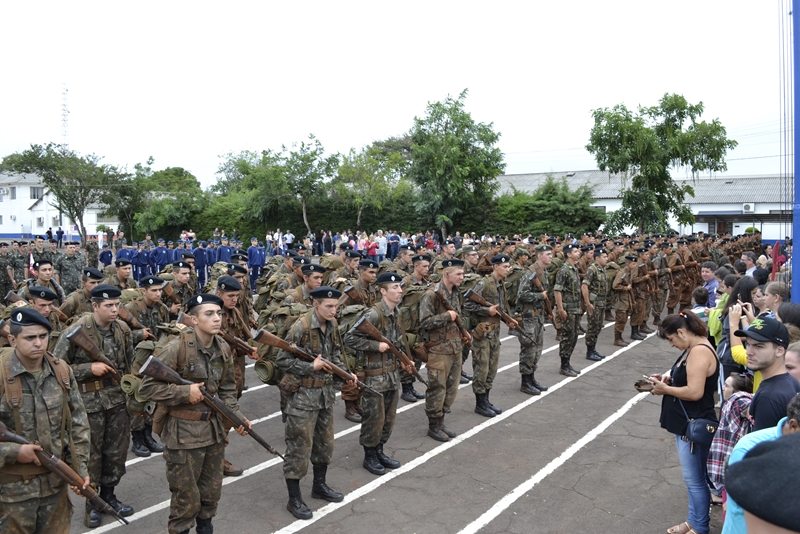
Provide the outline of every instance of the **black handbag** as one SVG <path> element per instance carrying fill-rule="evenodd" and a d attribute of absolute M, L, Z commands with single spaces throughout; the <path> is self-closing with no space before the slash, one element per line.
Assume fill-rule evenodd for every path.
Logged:
<path fill-rule="evenodd" d="M 710 447 L 716 432 L 719 425 L 717 421 L 702 418 L 694 419 L 689 418 L 682 401 L 678 399 L 688 423 L 684 438 L 690 442 L 699 444 L 707 448 Z"/>

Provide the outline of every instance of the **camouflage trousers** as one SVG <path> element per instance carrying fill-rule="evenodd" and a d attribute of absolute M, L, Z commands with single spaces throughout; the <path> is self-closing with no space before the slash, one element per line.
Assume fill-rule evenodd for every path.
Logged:
<path fill-rule="evenodd" d="M 10 279 L 7 279 L 3 281 L 0 281 L 0 298 L 4 298 L 8 293 L 10 291 L 15 289 L 15 288 L 11 283 Z"/>
<path fill-rule="evenodd" d="M 241 398 L 243 392 L 245 368 L 246 368 L 245 356 L 234 355 L 234 376 L 236 387 L 237 395 L 237 399 Z"/>
<path fill-rule="evenodd" d="M 426 404 L 425 411 L 429 418 L 443 417 L 443 408 L 449 409 L 455 401 L 460 383 L 462 362 L 461 353 L 455 354 L 439 354 L 431 352 L 428 356 L 428 361 L 426 365 L 428 384 L 425 400 Z"/>
<path fill-rule="evenodd" d="M 571 356 L 576 345 L 579 333 L 578 327 L 581 315 L 579 310 L 575 310 L 575 312 L 568 311 L 566 320 L 563 320 L 561 328 L 562 340 L 559 345 L 559 354 L 560 358 L 568 360 Z"/>
<path fill-rule="evenodd" d="M 175 534 L 187 531 L 193 527 L 195 518 L 210 519 L 216 515 L 218 502 L 221 496 L 221 489 L 223 478 L 224 442 L 220 442 L 213 445 L 192 449 L 165 449 L 164 456 L 166 463 L 166 476 L 171 493 L 170 509 L 168 523 L 168 533 Z"/>
<path fill-rule="evenodd" d="M 652 316 L 654 320 L 660 321 L 661 317 L 661 313 L 663 312 L 667 297 L 668 288 L 659 288 L 657 292 L 653 295 Z"/>
<path fill-rule="evenodd" d="M 68 493 L 67 485 L 63 484 L 60 491 L 47 497 L 41 498 L 33 498 L 15 503 L 4 503 L 0 509 L 0 532 L 7 534 L 29 534 L 33 533 L 62 534 L 69 533 L 73 510 Z"/>
<path fill-rule="evenodd" d="M 395 422 L 399 393 L 396 389 L 383 391 L 383 396 L 371 394 L 365 395 L 362 400 L 362 407 L 363 411 L 359 444 L 366 447 L 375 447 L 380 444 L 387 443 L 392 433 Z"/>
<path fill-rule="evenodd" d="M 88 472 L 93 485 L 115 487 L 126 472 L 125 463 L 130 442 L 130 418 L 126 405 L 122 404 L 109 409 L 88 414 L 91 434 L 90 454 L 88 466 Z"/>
<path fill-rule="evenodd" d="M 633 296 L 633 308 L 631 311 L 631 321 L 630 319 L 631 326 L 641 326 L 646 319 L 646 302 L 649 294 L 645 291 L 634 289 Z"/>
<path fill-rule="evenodd" d="M 493 332 L 494 337 L 486 337 L 480 340 L 473 339 L 473 374 L 472 389 L 475 394 L 482 394 L 492 389 L 493 381 L 497 373 L 500 349 L 500 342 L 498 333 L 499 329 Z"/>
<path fill-rule="evenodd" d="M 589 314 L 587 309 L 588 326 L 585 341 L 587 346 L 596 346 L 598 336 L 604 325 L 604 318 L 606 307 L 606 302 L 602 300 L 598 299 L 593 303 L 594 309 L 594 314 Z"/>
<path fill-rule="evenodd" d="M 285 479 L 301 479 L 307 474 L 309 459 L 312 465 L 328 465 L 333 454 L 334 440 L 333 411 L 332 407 L 315 410 L 299 410 L 288 405 L 286 417 L 285 430 L 286 453 L 283 468 Z"/>
<path fill-rule="evenodd" d="M 541 314 L 535 317 L 523 317 L 521 324 L 522 330 L 533 339 L 533 344 L 521 337 L 519 338 L 520 346 L 520 374 L 527 375 L 533 374 L 538 367 L 538 363 L 542 354 L 543 344 L 544 324 L 543 317 Z"/>
<path fill-rule="evenodd" d="M 153 421 L 152 413 L 148 413 L 145 408 L 148 403 L 144 403 L 137 401 L 134 397 L 129 396 L 126 402 L 126 406 L 130 416 L 130 427 L 132 432 L 144 430 L 145 426 L 152 426 Z"/>

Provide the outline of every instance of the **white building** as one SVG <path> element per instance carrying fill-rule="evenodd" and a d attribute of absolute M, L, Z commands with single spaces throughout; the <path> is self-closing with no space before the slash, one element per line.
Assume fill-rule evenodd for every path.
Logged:
<path fill-rule="evenodd" d="M 675 219 L 670 220 L 671 227 L 682 233 L 698 232 L 743 234 L 748 227 L 755 227 L 761 231 L 764 239 L 779 240 L 792 236 L 792 214 L 794 191 L 793 177 L 774 175 L 702 177 L 692 183 L 696 195 L 686 199 L 696 218 L 695 224 L 687 227 L 678 225 Z M 585 184 L 593 187 L 594 205 L 609 213 L 621 208 L 622 177 L 598 170 L 545 173 L 504 175 L 497 177 L 501 185 L 500 194 L 514 189 L 531 193 L 538 189 L 550 175 L 558 180 L 565 177 L 572 191 Z"/>
<path fill-rule="evenodd" d="M 53 195 L 38 176 L 30 174 L 13 174 L 1 173 L 0 178 L 0 239 L 29 239 L 35 235 L 43 235 L 51 228 L 54 238 L 59 227 L 65 231 L 64 241 L 81 241 L 76 223 L 63 214 L 54 206 L 55 202 Z M 119 223 L 115 217 L 102 217 L 103 206 L 97 204 L 88 209 L 84 217 L 84 224 L 88 233 L 92 234 L 97 233 L 97 225 L 102 224 L 116 229 Z"/>

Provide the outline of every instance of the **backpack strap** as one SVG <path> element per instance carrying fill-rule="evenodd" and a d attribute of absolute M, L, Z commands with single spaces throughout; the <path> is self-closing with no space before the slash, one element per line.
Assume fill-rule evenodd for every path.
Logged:
<path fill-rule="evenodd" d="M 68 364 L 64 361 L 45 351 L 45 358 L 48 362 L 62 389 L 63 399 L 63 403 L 61 431 L 61 443 L 64 443 L 64 434 L 67 433 L 71 462 L 74 471 L 79 473 L 78 457 L 76 453 L 72 430 L 71 412 L 69 408 L 69 392 L 71 388 L 70 383 L 69 368 Z"/>
<path fill-rule="evenodd" d="M 13 351 L 8 351 L 0 357 L 2 361 L 3 376 L 1 377 L 2 381 L 0 385 L 0 389 L 5 389 L 6 400 L 12 410 L 15 426 L 15 433 L 21 435 L 22 429 L 20 413 L 20 408 L 23 398 L 22 385 L 20 380 L 16 377 L 12 377 L 10 371 L 10 356 Z"/>

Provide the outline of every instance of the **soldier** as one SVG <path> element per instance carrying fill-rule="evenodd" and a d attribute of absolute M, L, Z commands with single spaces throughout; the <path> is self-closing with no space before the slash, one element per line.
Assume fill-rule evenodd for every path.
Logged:
<path fill-rule="evenodd" d="M 479 253 L 477 248 L 473 245 L 466 245 L 460 249 L 461 254 L 461 258 L 464 262 L 464 274 L 477 273 L 477 267 L 479 260 Z"/>
<path fill-rule="evenodd" d="M 212 519 L 215 515 L 221 494 L 225 442 L 227 434 L 226 421 L 202 403 L 201 385 L 211 394 L 215 394 L 243 419 L 237 404 L 233 364 L 230 347 L 220 336 L 222 300 L 215 295 L 195 295 L 187 302 L 186 313 L 195 325 L 157 351 L 154 356 L 160 361 L 195 383 L 191 385 L 170 385 L 149 377 L 143 378 L 140 393 L 146 398 L 169 408 L 160 434 L 165 444 L 166 475 L 172 495 L 168 524 L 169 534 L 187 534 L 196 521 L 198 534 L 213 534 Z M 242 426 L 235 430 L 242 436 L 248 431 Z M 248 429 L 253 426 L 247 420 Z"/>
<path fill-rule="evenodd" d="M 460 381 L 463 343 L 472 342 L 469 333 L 465 333 L 463 338 L 457 323 L 460 317 L 463 298 L 458 289 L 464 278 L 462 260 L 452 259 L 442 262 L 442 280 L 425 293 L 419 305 L 420 326 L 428 332 L 430 340 L 427 344 L 428 360 L 426 366 L 428 378 L 428 388 L 426 394 L 426 411 L 429 421 L 428 436 L 438 441 L 445 442 L 456 436 L 455 432 L 446 427 L 444 423 L 444 414 L 449 412 L 456 397 Z"/>
<path fill-rule="evenodd" d="M 91 290 L 103 281 L 103 275 L 99 270 L 89 267 L 84 267 L 81 278 L 82 284 L 82 288 L 77 290 L 68 296 L 64 302 L 60 307 L 61 311 L 70 318 L 86 313 L 92 313 L 91 296 Z"/>
<path fill-rule="evenodd" d="M 447 239 L 441 244 L 441 253 L 434 258 L 431 264 L 431 273 L 438 273 L 441 269 L 441 263 L 445 260 L 453 259 L 455 256 L 456 249 L 454 241 Z"/>
<path fill-rule="evenodd" d="M 59 255 L 54 265 L 55 279 L 63 288 L 66 295 L 70 294 L 81 286 L 81 278 L 82 270 L 86 265 L 86 260 L 78 251 L 77 243 L 66 243 L 66 254 Z"/>
<path fill-rule="evenodd" d="M 414 288 L 426 288 L 430 286 L 431 282 L 429 278 L 429 274 L 430 256 L 422 254 L 412 256 L 412 263 L 414 267 L 414 271 L 403 279 L 403 285 L 404 289 L 403 300 L 414 291 Z M 400 379 L 402 390 L 400 398 L 407 402 L 413 403 L 425 398 L 425 394 L 415 390 L 414 383 L 416 380 L 412 374 L 402 369 L 400 371 Z M 418 329 L 419 325 L 419 315 L 417 306 L 417 313 L 409 318 L 412 324 Z M 415 357 L 415 364 L 420 368 L 422 362 Z"/>
<path fill-rule="evenodd" d="M 329 278 L 328 285 L 341 289 L 352 283 L 352 281 L 358 278 L 358 268 L 361 257 L 357 252 L 348 249 L 342 252 L 344 256 L 344 266 L 334 271 Z"/>
<path fill-rule="evenodd" d="M 588 328 L 585 339 L 587 349 L 586 359 L 593 361 L 598 361 L 606 357 L 596 350 L 597 338 L 603 326 L 606 307 L 606 300 L 608 296 L 610 283 L 605 268 L 608 261 L 608 255 L 606 249 L 598 248 L 593 251 L 594 261 L 588 268 L 582 282 L 581 289 L 584 303 L 588 316 Z"/>
<path fill-rule="evenodd" d="M 306 264 L 302 268 L 304 279 L 304 283 L 288 293 L 284 301 L 283 305 L 291 306 L 292 304 L 299 303 L 305 304 L 311 306 L 313 300 L 310 295 L 311 291 L 321 286 L 323 277 L 325 272 L 325 268 L 317 264 Z"/>
<path fill-rule="evenodd" d="M 532 266 L 532 272 L 528 275 L 523 277 L 518 288 L 517 302 L 522 308 L 522 330 L 532 338 L 532 344 L 520 337 L 520 372 L 522 376 L 520 391 L 530 395 L 539 395 L 541 391 L 545 391 L 549 388 L 541 384 L 535 379 L 535 374 L 542 351 L 544 340 L 544 322 L 546 311 L 550 305 L 548 300 L 548 293 L 550 286 L 547 269 L 552 260 L 552 247 L 542 243 L 535 248 L 536 260 Z"/>
<path fill-rule="evenodd" d="M 57 297 L 56 293 L 47 288 L 36 286 L 29 287 L 29 303 L 30 307 L 38 312 L 47 319 L 51 326 L 51 331 L 50 340 L 47 346 L 47 350 L 51 352 L 53 351 L 58 338 L 65 325 L 62 324 L 57 315 L 53 310 L 53 304 Z"/>
<path fill-rule="evenodd" d="M 35 262 L 33 266 L 35 274 L 34 278 L 26 280 L 27 285 L 18 291 L 18 295 L 28 301 L 28 288 L 34 286 L 40 286 L 50 289 L 56 293 L 57 297 L 57 301 L 56 306 L 60 306 L 61 303 L 65 301 L 66 297 L 64 290 L 56 281 L 52 279 L 53 273 L 53 265 L 50 260 L 45 259 Z"/>
<path fill-rule="evenodd" d="M 398 250 L 398 254 L 393 263 L 395 272 L 401 275 L 410 274 L 414 271 L 414 267 L 412 259 L 414 255 L 413 247 L 406 245 L 401 245 Z"/>
<path fill-rule="evenodd" d="M 16 289 L 19 284 L 25 280 L 29 265 L 29 257 L 24 245 L 25 241 L 19 242 L 15 241 L 12 242 L 11 261 L 11 270 L 7 269 L 7 273 L 11 278 L 12 289 Z"/>
<path fill-rule="evenodd" d="M 119 230 L 117 234 L 117 238 L 113 240 L 112 245 L 114 252 L 115 256 L 119 254 L 119 251 L 123 249 L 123 244 L 127 244 L 127 240 L 124 237 L 124 231 Z"/>
<path fill-rule="evenodd" d="M 92 234 L 87 237 L 87 241 L 85 247 L 85 251 L 87 260 L 87 265 L 93 268 L 97 268 L 99 261 L 99 256 L 100 252 L 98 243 L 97 236 Z"/>
<path fill-rule="evenodd" d="M 660 315 L 664 309 L 667 299 L 667 295 L 670 290 L 672 282 L 671 271 L 669 267 L 669 258 L 665 251 L 672 246 L 667 242 L 662 242 L 658 247 L 651 262 L 654 271 L 656 271 L 657 281 L 657 286 L 656 291 L 653 295 L 653 302 L 652 313 L 654 326 L 659 326 L 661 321 Z"/>
<path fill-rule="evenodd" d="M 24 445 L 7 442 L 0 445 L 0 523 L 7 534 L 68 532 L 73 510 L 65 483 L 40 465 L 34 451 L 45 449 L 59 459 L 69 462 L 84 480 L 83 489 L 88 488 L 90 481 L 87 465 L 89 458 L 89 428 L 86 411 L 80 398 L 76 381 L 68 365 L 46 354 L 46 348 L 51 326 L 43 316 L 31 308 L 19 308 L 10 317 L 9 341 L 14 348 L 0 358 L 0 419 L 10 430 L 32 443 Z M 12 403 L 11 396 L 21 399 L 21 404 Z"/>
<path fill-rule="evenodd" d="M 162 291 L 162 301 L 169 309 L 171 318 L 175 319 L 188 302 L 192 296 L 192 292 L 189 283 L 191 275 L 191 268 L 188 263 L 182 261 L 177 261 L 172 264 L 172 271 L 173 279 L 169 283 L 172 287 L 174 293 L 180 301 L 180 303 L 175 302 Z"/>
<path fill-rule="evenodd" d="M 388 441 L 393 431 L 398 401 L 399 373 L 400 363 L 392 354 L 387 343 L 378 341 L 354 328 L 348 331 L 344 339 L 345 344 L 358 354 L 358 368 L 364 371 L 366 383 L 384 395 L 366 395 L 362 400 L 363 411 L 360 438 L 360 442 L 365 452 L 363 467 L 373 474 L 384 475 L 387 469 L 397 469 L 401 464 L 384 454 L 383 447 Z M 403 332 L 399 322 L 397 306 L 402 301 L 403 293 L 400 274 L 392 272 L 386 272 L 378 276 L 375 283 L 380 292 L 381 300 L 367 311 L 364 316 L 366 320 L 378 329 L 396 347 L 401 347 Z M 412 366 L 404 366 L 405 372 L 412 373 Z"/>
<path fill-rule="evenodd" d="M 563 252 L 566 260 L 563 266 L 558 271 L 553 288 L 557 310 L 561 324 L 561 341 L 559 347 L 559 354 L 561 362 L 559 373 L 569 377 L 576 377 L 580 372 L 571 366 L 570 359 L 577 341 L 578 333 L 578 324 L 581 314 L 581 284 L 576 265 L 581 255 L 580 246 L 573 244 L 563 246 Z"/>
<path fill-rule="evenodd" d="M 11 284 L 14 277 L 13 260 L 13 256 L 9 254 L 9 247 L 7 242 L 0 242 L 0 298 L 3 298 L 10 291 L 14 290 L 15 286 Z"/>
<path fill-rule="evenodd" d="M 614 305 L 615 315 L 615 325 L 614 327 L 615 335 L 614 346 L 626 347 L 630 344 L 624 340 L 622 336 L 628 317 L 634 310 L 633 295 L 633 277 L 638 273 L 637 258 L 629 255 L 624 257 L 625 262 L 625 268 L 619 271 L 615 277 L 612 287 L 615 293 L 615 301 Z"/>
<path fill-rule="evenodd" d="M 191 251 L 187 250 L 180 253 L 180 257 L 179 260 L 183 262 L 189 266 L 189 270 L 190 278 L 188 284 L 191 292 L 194 294 L 198 292 L 198 287 L 197 274 L 195 270 L 195 263 L 196 259 L 194 255 Z M 245 263 L 244 262 L 246 268 L 246 261 Z"/>
<path fill-rule="evenodd" d="M 480 274 L 485 275 L 493 272 L 493 268 L 490 260 L 501 251 L 502 245 L 501 241 L 491 241 L 490 246 L 487 252 L 479 261 L 475 269 Z"/>
<path fill-rule="evenodd" d="M 40 236 L 35 236 L 33 244 L 35 244 L 33 248 L 30 252 L 33 257 L 33 262 L 38 262 L 42 260 L 46 260 L 52 263 L 54 259 L 51 252 L 44 248 L 44 244 L 45 240 L 44 236 L 38 235 Z"/>
<path fill-rule="evenodd" d="M 149 339 L 155 340 L 158 325 L 168 323 L 170 319 L 168 308 L 161 301 L 161 296 L 164 280 L 156 276 L 145 276 L 138 282 L 142 292 L 142 298 L 130 301 L 123 306 L 145 327 L 143 331 L 133 331 L 134 344 Z M 156 442 L 152 435 L 153 415 L 145 410 L 145 404 L 138 400 L 135 395 L 129 395 L 127 405 L 131 418 L 132 451 L 137 457 L 148 457 L 153 452 L 163 452 L 164 447 Z M 132 374 L 136 375 L 143 362 L 135 361 L 131 367 Z"/>
<path fill-rule="evenodd" d="M 125 518 L 134 513 L 133 508 L 120 502 L 115 495 L 115 489 L 125 472 L 125 464 L 130 436 L 130 417 L 126 408 L 126 396 L 115 379 L 108 374 L 114 370 L 105 363 L 96 361 L 83 349 L 72 344 L 67 336 L 80 327 L 99 349 L 115 366 L 120 375 L 130 371 L 130 364 L 132 357 L 132 346 L 129 326 L 117 318 L 121 292 L 117 287 L 101 283 L 92 290 L 92 301 L 93 313 L 82 316 L 63 332 L 53 352 L 56 357 L 64 360 L 72 366 L 80 394 L 87 411 L 91 432 L 91 448 L 88 469 L 93 484 L 100 486 L 100 497 Z M 85 524 L 88 528 L 96 528 L 101 522 L 101 511 L 87 500 Z"/>
<path fill-rule="evenodd" d="M 249 285 L 248 270 L 247 266 L 235 263 L 231 263 L 228 267 L 228 275 L 232 276 L 242 285 L 242 291 L 237 306 L 243 318 L 248 325 L 255 327 L 255 318 L 252 297 L 252 292 Z M 234 254 L 234 260 L 244 258 L 244 256 Z"/>
<path fill-rule="evenodd" d="M 115 287 L 121 291 L 127 289 L 136 289 L 137 285 L 131 276 L 132 268 L 130 259 L 118 257 L 114 262 L 115 270 L 115 274 L 110 275 L 104 280 L 104 284 L 110 285 Z"/>
<path fill-rule="evenodd" d="M 412 256 L 412 261 L 413 269 L 412 273 L 406 276 L 403 281 L 406 287 L 418 285 L 430 285 L 431 282 L 429 277 L 431 256 L 422 254 Z"/>
<path fill-rule="evenodd" d="M 287 447 L 283 469 L 289 495 L 287 508 L 297 519 L 312 519 L 312 513 L 302 499 L 299 482 L 307 473 L 309 459 L 313 466 L 314 479 L 312 489 L 312 497 L 332 502 L 343 501 L 343 495 L 330 489 L 326 483 L 327 468 L 332 456 L 334 443 L 333 407 L 335 392 L 329 372 L 331 364 L 345 369 L 341 359 L 341 341 L 338 334 L 336 318 L 337 304 L 342 293 L 328 286 L 321 286 L 312 292 L 313 308 L 294 323 L 287 341 L 320 356 L 312 363 L 299 359 L 292 353 L 281 351 L 276 362 L 285 375 L 280 386 L 288 398 L 285 438 Z M 355 375 L 348 384 L 355 388 Z"/>

